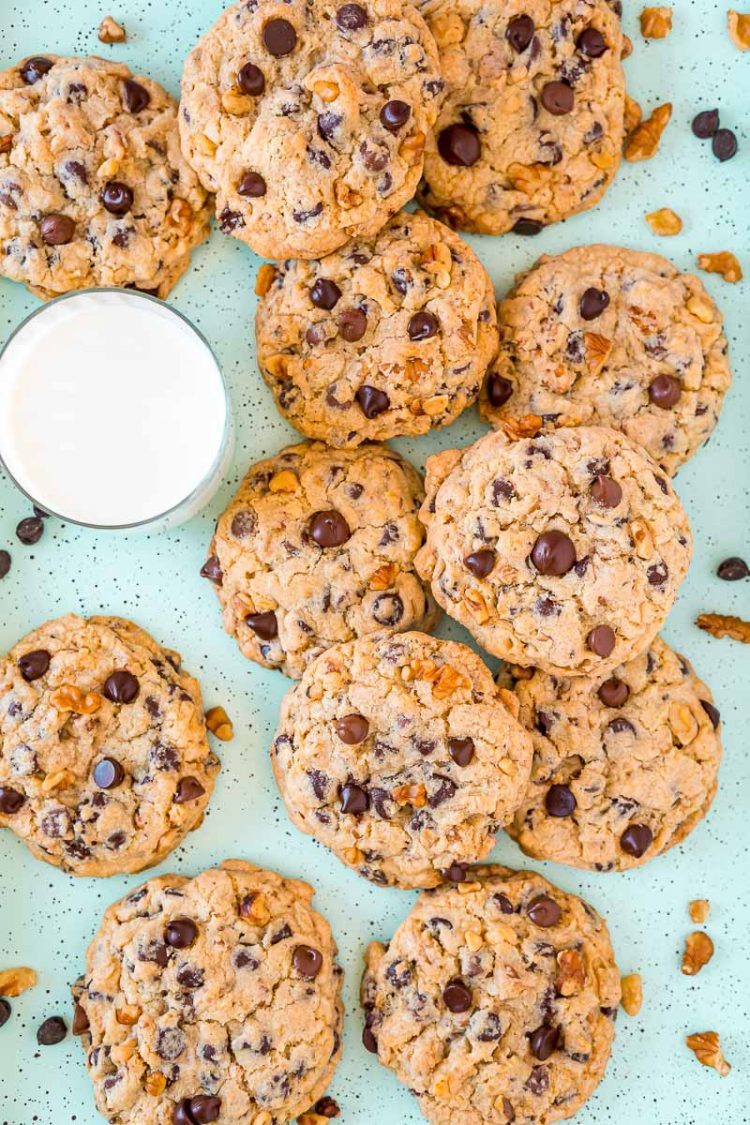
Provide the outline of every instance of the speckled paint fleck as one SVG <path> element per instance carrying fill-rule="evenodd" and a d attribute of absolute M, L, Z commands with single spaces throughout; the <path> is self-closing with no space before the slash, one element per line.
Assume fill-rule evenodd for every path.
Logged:
<path fill-rule="evenodd" d="M 694 524 L 697 556 L 665 632 L 666 639 L 690 657 L 714 691 L 724 719 L 725 760 L 719 795 L 708 819 L 682 847 L 628 875 L 587 875 L 552 865 L 540 865 L 565 888 L 588 896 L 610 923 L 621 969 L 644 974 L 644 1007 L 634 1021 L 621 1013 L 612 1063 L 598 1093 L 576 1119 L 584 1125 L 746 1125 L 750 1120 L 750 850 L 747 831 L 750 772 L 747 739 L 750 648 L 702 635 L 692 623 L 698 611 L 709 610 L 750 615 L 750 581 L 731 584 L 716 579 L 715 568 L 725 555 L 750 555 L 750 279 L 732 287 L 714 276 L 705 282 L 725 312 L 736 379 L 715 437 L 678 476 L 678 488 Z M 317 904 L 330 918 L 347 969 L 345 1056 L 331 1091 L 341 1104 L 344 1125 L 399 1125 L 421 1121 L 410 1095 L 361 1048 L 357 994 L 363 948 L 369 939 L 388 937 L 414 900 L 410 893 L 373 888 L 289 825 L 274 785 L 267 752 L 286 680 L 244 661 L 220 625 L 214 593 L 198 575 L 214 521 L 250 460 L 267 455 L 292 439 L 255 367 L 252 342 L 254 259 L 244 246 L 215 233 L 171 298 L 176 307 L 195 320 L 217 350 L 231 386 L 239 437 L 233 473 L 207 512 L 185 527 L 155 538 L 110 538 L 51 523 L 36 547 L 19 545 L 12 530 L 29 508 L 8 482 L 0 478 L 0 545 L 13 553 L 12 571 L 0 584 L 0 647 L 7 648 L 33 625 L 68 610 L 125 614 L 183 653 L 187 667 L 201 678 L 207 703 L 225 705 L 235 725 L 235 741 L 217 746 L 225 764 L 204 826 L 158 870 L 191 874 L 230 855 L 244 857 L 308 879 L 318 888 Z M 671 37 L 646 44 L 638 32 L 638 7 L 626 2 L 625 24 L 636 50 L 626 65 L 629 88 L 647 110 L 669 99 L 675 111 L 655 160 L 624 167 L 600 207 L 532 238 L 471 239 L 500 292 L 540 253 L 596 240 L 666 253 L 682 268 L 693 269 L 698 252 L 732 249 L 750 276 L 748 185 L 750 181 L 750 57 L 735 50 L 727 37 L 725 8 L 708 0 L 677 0 Z M 96 1125 L 98 1118 L 76 1041 L 39 1049 L 34 1034 L 42 1018 L 69 1011 L 67 987 L 83 965 L 83 952 L 106 905 L 138 882 L 138 877 L 79 882 L 34 861 L 8 832 L 0 834 L 0 966 L 28 963 L 40 972 L 40 986 L 12 1003 L 13 1016 L 0 1032 L 0 1125 Z M 223 7 L 217 0 L 120 0 L 111 8 L 101 0 L 0 0 L 0 67 L 32 52 L 99 53 L 125 61 L 177 91 L 182 57 Z M 710 965 L 693 980 L 678 972 L 683 938 L 692 928 L 686 905 L 694 896 L 712 900 L 708 929 L 718 949 Z M 689 130 L 694 113 L 716 105 L 740 139 L 740 154 L 721 166 Z M 716 1028 L 734 1071 L 725 1079 L 698 1065 L 683 1043 L 685 1033 Z M 435 439 L 396 443 L 421 466 L 428 453 L 472 440 L 484 429 L 473 412 Z M 22 288 L 0 280 L 0 341 L 36 303 Z M 679 237 L 659 239 L 651 233 L 642 215 L 665 205 L 679 212 L 685 224 Z M 126 46 L 105 47 L 94 31 L 109 10 L 131 33 Z M 525 863 L 514 844 L 503 838 L 494 857 L 513 866 Z M 467 639 L 459 629 L 443 627 L 443 634 Z"/>

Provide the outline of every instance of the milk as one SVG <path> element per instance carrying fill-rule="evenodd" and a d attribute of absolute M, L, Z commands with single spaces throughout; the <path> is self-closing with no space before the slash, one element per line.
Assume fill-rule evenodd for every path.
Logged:
<path fill-rule="evenodd" d="M 114 529 L 139 524 L 164 526 L 190 518 L 214 493 L 231 455 L 231 428 L 227 398 L 221 372 L 209 347 L 195 329 L 169 307 L 136 292 L 92 289 L 52 301 L 26 320 L 8 342 L 0 359 L 0 456 L 9 474 L 36 504 L 47 511 L 82 524 Z"/>

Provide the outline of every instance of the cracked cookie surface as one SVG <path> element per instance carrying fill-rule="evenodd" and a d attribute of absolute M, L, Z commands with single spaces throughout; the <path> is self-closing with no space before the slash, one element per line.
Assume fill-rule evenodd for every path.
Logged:
<path fill-rule="evenodd" d="M 470 870 L 466 876 L 473 881 L 424 893 L 388 944 L 372 943 L 368 949 L 361 993 L 366 1015 L 364 1044 L 415 1093 L 422 1114 L 435 1125 L 505 1125 L 512 1121 L 544 1125 L 572 1116 L 589 1097 L 602 1077 L 611 1049 L 621 987 L 606 924 L 586 902 L 555 887 L 539 875 L 490 866 Z"/>
<path fill-rule="evenodd" d="M 283 1124 L 312 1105 L 327 1087 L 340 1057 L 343 1008 L 340 999 L 342 973 L 336 962 L 336 947 L 327 921 L 312 908 L 313 889 L 307 884 L 235 859 L 190 879 L 171 874 L 154 878 L 109 908 L 87 953 L 85 974 L 73 988 L 77 1006 L 74 1027 L 81 1035 L 99 1112 L 121 1125 L 190 1125 L 200 1122 Z"/>
<path fill-rule="evenodd" d="M 301 681 L 286 696 L 272 750 L 274 772 L 292 822 L 333 850 L 345 863 L 380 885 L 427 887 L 441 883 L 452 868 L 484 859 L 493 846 L 496 830 L 509 820 L 527 788 L 532 743 L 510 710 L 516 702 L 510 692 L 495 688 L 489 670 L 469 647 L 411 631 L 394 637 L 367 637 L 329 650 L 310 665 Z"/>
<path fill-rule="evenodd" d="M 669 481 L 647 454 L 619 432 L 603 427 L 576 427 L 512 441 L 500 431 L 486 435 L 466 450 L 447 451 L 427 459 L 426 500 L 420 513 L 428 537 L 416 560 L 418 572 L 429 581 L 438 604 L 469 629 L 486 651 L 523 666 L 535 666 L 559 675 L 602 675 L 642 651 L 657 633 L 672 605 L 691 559 L 692 539 L 687 517 Z"/>
<path fill-rule="evenodd" d="M 368 0 L 364 3 L 338 3 L 333 0 L 254 0 L 229 7 L 188 56 L 183 75 L 180 120 L 183 150 L 207 189 L 215 193 L 219 226 L 268 258 L 300 257 L 314 258 L 335 250 L 350 239 L 371 236 L 413 196 L 422 171 L 425 137 L 435 119 L 443 87 L 435 45 L 422 17 L 403 0 Z"/>
<path fill-rule="evenodd" d="M 176 103 L 154 80 L 132 75 L 127 66 L 95 57 L 64 58 L 48 54 L 27 59 L 0 74 L 0 273 L 29 287 L 40 298 L 94 286 L 134 287 L 164 298 L 189 265 L 191 251 L 208 236 L 210 212 L 208 197 L 180 151 Z"/>
<path fill-rule="evenodd" d="M 482 379 L 498 348 L 493 283 L 470 247 L 446 227 L 421 213 L 399 212 L 374 239 L 358 241 L 318 261 L 289 261 L 278 266 L 268 291 L 259 303 L 256 320 L 259 365 L 281 412 L 301 433 L 336 446 L 353 446 L 367 440 L 383 440 L 399 435 L 417 435 L 448 424 L 476 400 Z"/>
<path fill-rule="evenodd" d="M 528 793 L 507 830 L 529 856 L 594 870 L 625 870 L 641 864 L 685 839 L 707 812 L 715 794 L 721 753 L 720 718 L 709 689 L 698 679 L 689 664 L 657 637 L 643 655 L 616 669 L 609 678 L 559 678 L 537 671 L 514 685 L 520 702 L 520 720 L 534 739 L 534 760 Z"/>
<path fill-rule="evenodd" d="M 619 166 L 624 130 L 624 78 L 621 64 L 622 36 L 619 19 L 606 0 L 424 0 L 418 5 L 436 39 L 447 92 L 426 148 L 420 201 L 453 226 L 478 232 L 536 234 L 543 226 L 594 206 L 605 192 Z"/>
<path fill-rule="evenodd" d="M 498 309 L 501 342 L 498 358 L 484 385 L 481 400 L 481 415 L 496 427 L 507 417 L 537 414 L 549 424 L 600 424 L 615 427 L 643 447 L 671 475 L 707 440 L 717 422 L 722 402 L 731 381 L 722 317 L 698 277 L 682 273 L 659 255 L 602 245 L 575 248 L 557 256 L 544 256 L 521 278 Z"/>
<path fill-rule="evenodd" d="M 129 621 L 114 617 L 93 617 L 86 620 L 72 614 L 44 624 L 21 640 L 0 662 L 0 826 L 11 828 L 35 856 L 76 875 L 103 876 L 135 872 L 158 862 L 201 822 L 220 763 L 207 743 L 199 684 L 180 668 L 179 657 Z"/>
<path fill-rule="evenodd" d="M 421 477 L 409 463 L 385 446 L 367 445 L 355 450 L 337 451 L 318 443 L 301 443 L 251 467 L 234 499 L 220 518 L 203 574 L 214 582 L 227 632 L 235 637 L 244 655 L 268 667 L 279 668 L 293 678 L 299 678 L 310 660 L 330 646 L 375 631 L 399 632 L 414 628 L 431 628 L 438 616 L 436 605 L 416 573 L 413 559 L 425 536 L 417 514 L 424 494 Z"/>

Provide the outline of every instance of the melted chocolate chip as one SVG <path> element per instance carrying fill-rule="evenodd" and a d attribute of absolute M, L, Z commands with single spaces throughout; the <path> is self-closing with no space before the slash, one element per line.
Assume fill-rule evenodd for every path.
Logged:
<path fill-rule="evenodd" d="M 382 108 L 379 115 L 382 125 L 390 132 L 394 133 L 399 131 L 408 121 L 411 115 L 411 107 L 406 103 L 400 100 L 395 99 L 387 102 Z"/>
<path fill-rule="evenodd" d="M 552 81 L 545 84 L 541 92 L 541 103 L 552 114 L 558 116 L 570 113 L 574 105 L 574 96 L 572 88 L 568 83 L 561 81 Z"/>
<path fill-rule="evenodd" d="M 267 189 L 266 181 L 259 173 L 252 171 L 248 171 L 243 177 L 238 186 L 237 191 L 239 195 L 248 198 L 259 198 L 265 196 Z"/>
<path fill-rule="evenodd" d="M 453 738 L 449 739 L 448 744 L 449 753 L 454 762 L 461 767 L 467 767 L 474 757 L 475 751 L 475 744 L 471 737 L 465 738 Z"/>
<path fill-rule="evenodd" d="M 612 677 L 599 686 L 597 694 L 602 704 L 608 707 L 619 707 L 623 706 L 629 697 L 630 693 L 629 686 L 623 681 L 616 677 Z"/>
<path fill-rule="evenodd" d="M 75 221 L 67 215 L 57 213 L 53 213 L 45 216 L 40 223 L 40 233 L 43 240 L 46 244 L 54 246 L 69 244 L 74 238 L 76 231 Z"/>
<path fill-rule="evenodd" d="M 443 991 L 443 1000 L 448 1010 L 455 1014 L 466 1012 L 472 1007 L 472 993 L 460 979 L 453 979 L 446 986 Z"/>
<path fill-rule="evenodd" d="M 510 20 L 506 29 L 505 38 L 516 53 L 521 53 L 526 50 L 530 43 L 534 34 L 535 26 L 533 19 L 527 15 L 519 15 Z"/>
<path fill-rule="evenodd" d="M 630 824 L 620 837 L 620 845 L 623 851 L 635 858 L 641 858 L 649 848 L 653 840 L 652 830 L 647 826 L 640 824 Z"/>
<path fill-rule="evenodd" d="M 140 688 L 139 681 L 133 674 L 126 670 L 118 670 L 111 674 L 105 682 L 103 689 L 103 695 L 112 702 L 120 704 L 130 704 L 137 698 Z"/>
<path fill-rule="evenodd" d="M 449 164 L 455 166 L 469 167 L 475 164 L 480 157 L 481 149 L 478 133 L 475 128 L 464 124 L 453 124 L 443 129 L 438 136 L 438 150 L 441 157 Z"/>
<path fill-rule="evenodd" d="M 0 788 L 0 813 L 7 815 L 15 815 L 25 803 L 26 799 L 24 795 L 11 787 L 4 786 Z"/>
<path fill-rule="evenodd" d="M 562 915 L 561 907 L 549 896 L 545 894 L 537 895 L 528 905 L 526 912 L 529 918 L 534 924 L 543 928 L 548 928 L 558 924 Z"/>
<path fill-rule="evenodd" d="M 356 308 L 352 308 L 341 313 L 338 319 L 338 325 L 340 334 L 346 342 L 358 342 L 363 336 L 367 328 L 367 317 L 363 310 Z"/>
<path fill-rule="evenodd" d="M 314 542 L 321 548 L 331 548 L 343 545 L 351 538 L 351 531 L 345 518 L 337 510 L 329 510 L 316 513 L 311 517 L 308 527 L 309 533 Z"/>
<path fill-rule="evenodd" d="M 717 729 L 720 723 L 720 712 L 712 703 L 706 700 L 700 700 L 700 703 L 705 712 L 708 716 L 714 729 Z"/>
<path fill-rule="evenodd" d="M 384 392 L 374 387 L 366 385 L 362 385 L 356 392 L 355 397 L 362 411 L 367 418 L 372 419 L 388 410 L 390 406 L 390 401 L 388 395 Z"/>
<path fill-rule="evenodd" d="M 149 105 L 151 98 L 147 89 L 139 83 L 132 79 L 125 79 L 123 83 L 123 103 L 128 112 L 135 114 L 139 113 Z"/>
<path fill-rule="evenodd" d="M 133 205 L 134 197 L 132 189 L 127 185 L 118 181 L 111 181 L 106 184 L 101 194 L 101 200 L 103 205 L 108 212 L 117 216 L 121 216 L 129 212 Z"/>
<path fill-rule="evenodd" d="M 510 398 L 513 393 L 513 385 L 510 380 L 500 375 L 496 372 L 492 372 L 489 376 L 487 382 L 487 393 L 489 402 L 493 407 L 498 408 L 502 407 Z"/>
<path fill-rule="evenodd" d="M 37 56 L 27 60 L 20 69 L 20 73 L 23 80 L 27 85 L 32 85 L 39 81 L 42 77 L 50 71 L 53 65 L 52 61 L 45 57 Z"/>
<path fill-rule="evenodd" d="M 277 637 L 278 633 L 278 624 L 275 612 L 269 611 L 268 612 L 249 614 L 245 616 L 245 622 L 254 633 L 262 640 L 271 640 Z"/>
<path fill-rule="evenodd" d="M 648 390 L 650 401 L 656 406 L 664 410 L 672 408 L 679 400 L 681 396 L 681 383 L 676 377 L 666 374 L 660 374 L 653 379 L 649 386 Z"/>
<path fill-rule="evenodd" d="M 609 476 L 599 474 L 594 480 L 590 489 L 591 494 L 596 503 L 605 508 L 614 508 L 618 506 L 621 501 L 623 495 L 621 486 Z"/>
<path fill-rule="evenodd" d="M 358 3 L 347 3 L 338 8 L 335 19 L 336 23 L 340 30 L 345 31 L 352 31 L 359 30 L 367 25 L 367 14 L 364 8 Z"/>
<path fill-rule="evenodd" d="M 174 798 L 174 802 L 180 804 L 189 802 L 198 798 L 204 794 L 205 790 L 198 780 L 192 776 L 186 776 L 180 780 L 177 786 Z"/>
<path fill-rule="evenodd" d="M 312 304 L 319 308 L 329 311 L 334 308 L 342 295 L 341 290 L 335 282 L 325 278 L 319 278 L 315 282 L 310 291 L 310 297 Z"/>
<path fill-rule="evenodd" d="M 290 22 L 281 18 L 275 18 L 267 22 L 263 28 L 262 37 L 264 45 L 271 55 L 275 57 L 284 57 L 293 51 L 297 43 L 297 32 Z"/>
<path fill-rule="evenodd" d="M 591 287 L 584 292 L 581 298 L 579 306 L 580 315 L 584 320 L 589 321 L 596 319 L 603 313 L 610 303 L 608 292 Z"/>
<path fill-rule="evenodd" d="M 579 52 L 589 58 L 595 59 L 601 57 L 607 49 L 606 43 L 602 34 L 598 29 L 590 27 L 582 31 L 579 35 L 576 41 L 576 45 Z"/>
<path fill-rule="evenodd" d="M 334 725 L 334 729 L 338 738 L 348 745 L 357 745 L 361 743 L 367 738 L 369 731 L 369 723 L 367 719 L 357 713 L 352 713 L 337 721 Z"/>
<path fill-rule="evenodd" d="M 532 1032 L 529 1038 L 529 1043 L 532 1054 L 540 1061 L 544 1061 L 551 1056 L 558 1046 L 560 1035 L 560 1031 L 558 1027 L 543 1025 Z"/>
<path fill-rule="evenodd" d="M 468 571 L 476 577 L 481 579 L 485 578 L 490 574 L 494 567 L 496 560 L 495 552 L 489 549 L 482 549 L 466 556 L 463 561 L 464 565 Z"/>
<path fill-rule="evenodd" d="M 176 949 L 183 949 L 192 946 L 198 937 L 198 927 L 190 918 L 177 918 L 170 921 L 165 928 L 164 937 L 165 943 L 169 946 Z"/>
<path fill-rule="evenodd" d="M 577 806 L 576 798 L 568 786 L 561 784 L 553 784 L 548 790 L 545 797 L 545 806 L 547 813 L 551 816 L 559 818 L 566 818 L 574 812 Z"/>
<path fill-rule="evenodd" d="M 96 785 L 103 790 L 107 790 L 118 787 L 124 781 L 125 773 L 120 763 L 114 759 L 110 758 L 104 758 L 97 763 L 93 771 L 93 779 Z"/>
<path fill-rule="evenodd" d="M 568 536 L 559 530 L 554 529 L 539 535 L 531 551 L 531 560 L 538 572 L 544 575 L 555 576 L 562 576 L 568 573 L 575 564 L 576 560 L 575 548 Z"/>
<path fill-rule="evenodd" d="M 241 92 L 249 96 L 257 96 L 263 93 L 265 86 L 265 79 L 261 69 L 251 62 L 247 62 L 237 73 L 237 84 Z"/>
<path fill-rule="evenodd" d="M 323 959 L 321 953 L 317 950 L 307 945 L 301 944 L 295 948 L 293 956 L 293 964 L 295 969 L 304 979 L 311 980 L 315 979 L 321 970 L 323 963 Z"/>
<path fill-rule="evenodd" d="M 437 334 L 439 327 L 439 323 L 436 317 L 431 312 L 425 311 L 421 311 L 414 314 L 408 322 L 407 331 L 410 339 L 414 341 L 419 341 L 430 338 Z"/>
<path fill-rule="evenodd" d="M 586 639 L 587 646 L 594 654 L 604 658 L 608 657 L 612 652 L 615 646 L 615 635 L 612 629 L 606 625 L 599 625 L 590 631 Z"/>
<path fill-rule="evenodd" d="M 189 1110 L 191 1121 L 198 1125 L 207 1125 L 218 1120 L 221 1112 L 221 1099 L 215 1096 L 201 1095 L 193 1096 L 189 1101 Z"/>
<path fill-rule="evenodd" d="M 49 667 L 51 658 L 50 654 L 45 650 L 35 650 L 21 656 L 18 661 L 18 665 L 22 676 L 27 682 L 32 682 L 43 676 L 47 671 Z"/>
<path fill-rule="evenodd" d="M 370 804 L 369 797 L 365 789 L 353 783 L 347 783 L 341 787 L 340 794 L 342 812 L 353 815 L 360 815 L 368 810 Z"/>
<path fill-rule="evenodd" d="M 372 610 L 373 618 L 380 624 L 386 626 L 395 626 L 403 619 L 404 607 L 401 597 L 397 594 L 386 593 L 378 596 L 373 603 Z"/>

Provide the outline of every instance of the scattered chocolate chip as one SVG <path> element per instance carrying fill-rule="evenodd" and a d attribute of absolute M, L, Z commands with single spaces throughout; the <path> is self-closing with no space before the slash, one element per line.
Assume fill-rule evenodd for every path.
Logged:
<path fill-rule="evenodd" d="M 481 148 L 478 134 L 475 128 L 464 124 L 453 124 L 443 129 L 438 136 L 438 151 L 443 160 L 454 166 L 470 167 L 476 163 L 480 156 Z"/>
<path fill-rule="evenodd" d="M 204 794 L 205 790 L 198 780 L 192 776 L 188 776 L 181 779 L 177 786 L 174 798 L 174 802 L 180 804 L 189 802 L 196 799 Z"/>
<path fill-rule="evenodd" d="M 44 524 L 41 518 L 35 517 L 27 517 L 19 522 L 16 528 L 16 535 L 20 542 L 26 545 L 34 545 L 39 541 L 44 531 Z"/>
<path fill-rule="evenodd" d="M 615 635 L 612 629 L 606 625 L 599 625 L 590 631 L 586 639 L 587 646 L 593 653 L 603 658 L 608 657 L 612 652 L 615 646 Z"/>
<path fill-rule="evenodd" d="M 636 858 L 642 857 L 650 846 L 653 840 L 652 832 L 648 826 L 639 824 L 631 824 L 622 834 L 620 838 L 620 845 L 623 851 Z"/>
<path fill-rule="evenodd" d="M 596 476 L 592 483 L 590 491 L 592 496 L 596 503 L 605 508 L 614 508 L 618 506 L 621 501 L 623 495 L 621 486 L 615 480 L 605 475 L 601 474 Z"/>
<path fill-rule="evenodd" d="M 265 79 L 262 71 L 253 62 L 248 62 L 237 72 L 237 84 L 242 93 L 251 96 L 257 96 L 263 93 L 265 86 Z"/>
<path fill-rule="evenodd" d="M 607 49 L 607 45 L 601 32 L 595 28 L 587 28 L 580 33 L 576 41 L 576 45 L 579 52 L 589 58 L 599 58 Z"/>
<path fill-rule="evenodd" d="M 471 737 L 465 738 L 453 738 L 449 739 L 448 744 L 449 753 L 454 762 L 461 767 L 467 767 L 474 757 L 475 751 L 475 744 Z"/>
<path fill-rule="evenodd" d="M 568 786 L 561 784 L 553 784 L 548 790 L 545 797 L 545 807 L 548 814 L 553 817 L 564 818 L 572 815 L 577 806 L 576 798 Z"/>
<path fill-rule="evenodd" d="M 19 668 L 23 677 L 27 682 L 31 682 L 43 676 L 48 670 L 51 658 L 50 654 L 45 650 L 35 650 L 21 656 L 18 661 Z"/>
<path fill-rule="evenodd" d="M 223 572 L 218 557 L 214 555 L 209 557 L 200 570 L 200 576 L 209 579 L 215 584 L 221 586 L 223 582 Z"/>
<path fill-rule="evenodd" d="M 176 949 L 184 949 L 193 945 L 198 935 L 198 927 L 190 918 L 177 918 L 170 921 L 165 928 L 164 937 L 166 945 Z"/>
<path fill-rule="evenodd" d="M 399 131 L 408 121 L 411 115 L 411 108 L 409 104 L 399 100 L 395 99 L 387 102 L 382 108 L 380 112 L 380 120 L 383 126 L 390 132 L 394 133 Z"/>
<path fill-rule="evenodd" d="M 541 93 L 541 103 L 551 114 L 558 116 L 567 114 L 572 111 L 574 103 L 574 96 L 572 88 L 568 83 L 556 80 L 546 83 L 543 87 Z"/>
<path fill-rule="evenodd" d="M 366 791 L 358 785 L 351 783 L 347 783 L 341 787 L 340 791 L 342 812 L 354 815 L 359 815 L 367 811 L 369 807 L 369 797 Z"/>
<path fill-rule="evenodd" d="M 265 179 L 258 173 L 249 170 L 243 177 L 238 186 L 237 191 L 239 195 L 248 198 L 259 198 L 265 196 L 267 188 Z"/>
<path fill-rule="evenodd" d="M 24 804 L 26 799 L 24 795 L 11 787 L 4 786 L 0 788 L 0 813 L 7 815 L 14 815 Z"/>
<path fill-rule="evenodd" d="M 610 303 L 608 292 L 591 287 L 584 292 L 581 298 L 579 306 L 580 315 L 584 320 L 589 321 L 596 319 L 603 313 Z"/>
<path fill-rule="evenodd" d="M 556 1049 L 558 1045 L 560 1034 L 559 1028 L 554 1026 L 543 1025 L 532 1032 L 529 1038 L 530 1049 L 533 1055 L 540 1061 L 544 1061 L 551 1056 Z"/>
<path fill-rule="evenodd" d="M 79 1003 L 75 1005 L 71 1029 L 73 1035 L 82 1035 L 89 1029 L 90 1023 L 85 1010 Z"/>
<path fill-rule="evenodd" d="M 151 97 L 147 89 L 139 83 L 131 79 L 125 79 L 123 83 L 123 103 L 128 112 L 135 114 L 139 113 L 150 104 Z"/>
<path fill-rule="evenodd" d="M 529 45 L 535 32 L 535 25 L 533 19 L 527 15 L 519 15 L 510 20 L 506 29 L 505 38 L 516 53 L 522 53 Z"/>
<path fill-rule="evenodd" d="M 39 81 L 42 77 L 50 71 L 53 65 L 52 61 L 45 57 L 37 56 L 29 59 L 24 63 L 20 70 L 21 77 L 26 84 L 32 85 Z"/>
<path fill-rule="evenodd" d="M 0 1027 L 4 1026 L 10 1017 L 11 1013 L 11 1006 L 5 998 L 0 998 Z"/>
<path fill-rule="evenodd" d="M 3 549 L 4 550 L 0 550 L 0 579 L 5 578 L 9 572 L 11 567 L 11 556 L 9 552 Z"/>
<path fill-rule="evenodd" d="M 347 3 L 338 8 L 336 15 L 336 23 L 340 30 L 345 31 L 361 30 L 367 23 L 367 14 L 364 8 L 358 3 Z"/>
<path fill-rule="evenodd" d="M 727 581 L 736 581 L 744 579 L 750 576 L 750 569 L 744 559 L 737 557 L 731 557 L 722 561 L 717 568 L 717 574 L 720 579 Z M 3 577 L 1 565 L 0 567 L 0 577 Z"/>
<path fill-rule="evenodd" d="M 262 36 L 264 44 L 269 53 L 275 57 L 284 57 L 293 51 L 297 43 L 297 32 L 290 22 L 280 17 L 267 21 L 263 29 Z"/>
<path fill-rule="evenodd" d="M 492 372 L 488 377 L 487 386 L 487 391 L 488 399 L 491 405 L 496 408 L 500 408 L 509 400 L 513 393 L 513 385 L 510 380 L 500 375 L 496 372 Z"/>
<path fill-rule="evenodd" d="M 314 542 L 321 548 L 331 548 L 343 545 L 350 539 L 352 533 L 345 518 L 337 510 L 328 510 L 315 513 L 311 518 L 308 527 L 309 533 Z"/>
<path fill-rule="evenodd" d="M 716 133 L 719 127 L 719 113 L 718 108 L 700 112 L 694 117 L 691 126 L 693 134 L 700 139 L 707 139 L 713 137 Z"/>
<path fill-rule="evenodd" d="M 712 151 L 714 155 L 720 162 L 724 162 L 734 157 L 738 149 L 738 143 L 734 132 L 725 128 L 720 128 L 714 135 L 712 141 Z"/>
<path fill-rule="evenodd" d="M 366 385 L 362 385 L 356 392 L 355 397 L 365 416 L 370 419 L 374 418 L 388 410 L 390 406 L 390 401 L 388 395 L 384 392 L 376 388 Z"/>
<path fill-rule="evenodd" d="M 64 1020 L 58 1016 L 54 1016 L 47 1019 L 41 1024 L 36 1033 L 37 1043 L 41 1046 L 46 1046 L 55 1045 L 64 1040 L 67 1034 L 67 1027 Z"/>
<path fill-rule="evenodd" d="M 660 374 L 651 381 L 648 391 L 651 402 L 656 406 L 662 409 L 669 409 L 677 403 L 681 396 L 681 383 L 676 377 L 666 374 Z"/>
<path fill-rule="evenodd" d="M 442 994 L 444 1002 L 449 1011 L 456 1014 L 468 1011 L 472 1005 L 472 993 L 460 979 L 453 979 L 445 987 Z"/>
<path fill-rule="evenodd" d="M 100 788 L 106 790 L 118 787 L 124 779 L 125 775 L 123 768 L 119 762 L 111 758 L 104 758 L 97 763 L 93 771 L 93 778 L 96 785 Z"/>
<path fill-rule="evenodd" d="M 714 729 L 717 729 L 720 723 L 720 712 L 712 703 L 706 700 L 700 700 L 701 705 L 708 716 Z"/>
<path fill-rule="evenodd" d="M 336 734 L 339 739 L 348 745 L 357 745 L 361 743 L 367 738 L 369 731 L 369 723 L 366 718 L 358 714 L 352 713 L 335 722 L 334 729 Z"/>
<path fill-rule="evenodd" d="M 341 313 L 338 319 L 338 323 L 339 331 L 343 339 L 348 342 L 356 342 L 361 339 L 365 333 L 367 326 L 367 318 L 365 313 L 361 309 L 353 308 Z"/>
<path fill-rule="evenodd" d="M 101 200 L 106 210 L 110 213 L 118 216 L 122 216 L 130 211 L 133 205 L 134 197 L 132 189 L 127 185 L 118 181 L 109 181 L 101 194 Z"/>
<path fill-rule="evenodd" d="M 463 562 L 466 569 L 476 577 L 482 579 L 487 577 L 493 569 L 496 561 L 496 556 L 494 551 L 489 549 L 481 549 L 481 550 L 471 553 L 464 558 Z"/>
<path fill-rule="evenodd" d="M 313 305 L 321 309 L 329 311 L 334 308 L 342 295 L 341 290 L 335 282 L 325 278 L 319 278 L 315 282 L 310 291 L 310 298 Z"/>
<path fill-rule="evenodd" d="M 524 236 L 534 236 L 539 234 L 543 228 L 544 224 L 538 220 L 530 218 L 518 218 L 511 229 L 515 233 Z"/>
<path fill-rule="evenodd" d="M 623 681 L 616 677 L 612 677 L 600 685 L 597 693 L 598 697 L 603 704 L 608 707 L 619 707 L 623 706 L 629 697 L 630 693 L 629 686 Z"/>
<path fill-rule="evenodd" d="M 549 896 L 545 894 L 537 895 L 528 905 L 526 912 L 530 920 L 535 924 L 543 928 L 547 928 L 557 925 L 562 915 L 561 907 Z"/>
<path fill-rule="evenodd" d="M 317 976 L 321 969 L 323 964 L 323 959 L 321 953 L 317 950 L 307 945 L 301 944 L 295 948 L 293 956 L 293 964 L 296 971 L 305 979 L 312 980 Z"/>
<path fill-rule="evenodd" d="M 554 529 L 539 535 L 531 551 L 531 559 L 538 572 L 544 575 L 555 576 L 562 576 L 569 572 L 575 564 L 576 560 L 575 548 L 568 536 L 561 531 Z"/>
<path fill-rule="evenodd" d="M 278 636 L 278 624 L 275 612 L 269 611 L 268 612 L 249 614 L 245 616 L 245 622 L 254 633 L 262 640 L 272 640 Z"/>

